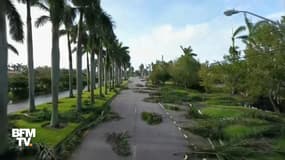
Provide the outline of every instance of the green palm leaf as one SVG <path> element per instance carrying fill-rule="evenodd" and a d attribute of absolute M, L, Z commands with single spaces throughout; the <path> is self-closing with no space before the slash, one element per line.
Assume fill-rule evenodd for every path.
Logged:
<path fill-rule="evenodd" d="M 45 15 L 44 15 L 40 17 L 36 20 L 35 25 L 37 28 L 44 25 L 49 21 L 50 21 L 50 17 Z"/>
<path fill-rule="evenodd" d="M 7 8 L 6 11 L 7 17 L 9 21 L 10 30 L 10 34 L 11 34 L 13 40 L 21 42 L 23 42 L 24 37 L 23 24 L 23 23 L 20 16 L 15 7 L 11 2 L 12 1 L 8 1 L 10 0 L 6 1 Z"/>
<path fill-rule="evenodd" d="M 245 26 L 241 26 L 239 27 L 234 31 L 233 36 L 234 37 L 235 37 L 242 32 L 246 30 L 246 27 Z"/>
<path fill-rule="evenodd" d="M 20 55 L 19 54 L 18 50 L 13 46 L 14 45 L 8 44 L 8 49 L 15 53 L 16 55 Z"/>

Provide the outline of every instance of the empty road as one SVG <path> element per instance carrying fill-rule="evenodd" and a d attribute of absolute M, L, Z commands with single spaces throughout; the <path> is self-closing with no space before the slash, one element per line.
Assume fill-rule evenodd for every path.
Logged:
<path fill-rule="evenodd" d="M 135 91 L 137 84 L 145 84 L 137 78 L 131 78 L 128 85 L 129 89 L 124 90 L 111 102 L 112 111 L 117 113 L 123 118 L 116 121 L 116 120 L 104 123 L 90 130 L 84 138 L 81 144 L 73 154 L 71 160 L 87 159 L 98 160 L 183 160 L 184 154 L 187 150 L 187 143 L 182 134 L 168 117 L 163 110 L 158 104 L 145 102 L 142 100 L 149 95 L 146 93 L 140 93 Z M 132 155 L 128 157 L 121 157 L 112 151 L 111 145 L 106 142 L 106 134 L 113 132 L 121 132 L 123 131 L 127 131 L 131 137 L 130 140 Z M 163 115 L 163 123 L 156 125 L 149 125 L 141 120 L 141 111 L 155 112 Z"/>

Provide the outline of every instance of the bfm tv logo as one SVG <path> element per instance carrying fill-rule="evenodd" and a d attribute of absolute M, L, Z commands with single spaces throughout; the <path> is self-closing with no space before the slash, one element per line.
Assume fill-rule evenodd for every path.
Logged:
<path fill-rule="evenodd" d="M 14 139 L 15 137 L 18 142 L 18 146 L 21 147 L 24 143 L 24 146 L 29 147 L 27 146 L 32 147 L 31 141 L 31 137 L 32 138 L 36 137 L 36 129 L 32 129 L 18 128 L 13 128 L 12 131 L 12 136 Z"/>

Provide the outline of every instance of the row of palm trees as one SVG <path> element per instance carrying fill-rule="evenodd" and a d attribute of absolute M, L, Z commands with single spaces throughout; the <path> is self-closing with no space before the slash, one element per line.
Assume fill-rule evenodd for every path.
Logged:
<path fill-rule="evenodd" d="M 95 101 L 94 89 L 96 88 L 96 73 L 98 73 L 99 91 L 100 96 L 103 96 L 103 87 L 105 94 L 117 85 L 121 83 L 122 77 L 126 76 L 126 71 L 130 64 L 130 57 L 128 53 L 128 47 L 123 46 L 123 44 L 117 40 L 113 30 L 114 26 L 111 16 L 104 11 L 100 4 L 100 0 L 18 0 L 18 2 L 26 4 L 27 18 L 27 33 L 28 66 L 29 88 L 29 111 L 32 112 L 36 110 L 34 99 L 34 78 L 33 55 L 32 25 L 31 18 L 31 6 L 35 6 L 47 12 L 36 20 L 35 25 L 37 27 L 41 26 L 48 22 L 52 23 L 52 44 L 51 55 L 52 61 L 51 65 L 52 99 L 52 114 L 50 123 L 51 127 L 58 127 L 59 123 L 58 108 L 59 75 L 60 67 L 59 56 L 60 58 L 59 41 L 61 36 L 66 35 L 67 39 L 69 66 L 69 96 L 73 98 L 72 83 L 73 71 L 72 56 L 72 52 L 76 53 L 76 77 L 77 101 L 76 108 L 79 113 L 82 109 L 82 93 L 83 87 L 82 72 L 82 54 L 90 55 L 90 72 L 87 71 L 90 90 L 90 100 L 93 105 Z M 12 47 L 7 42 L 6 17 L 8 19 L 10 31 L 9 32 L 12 39 L 19 42 L 23 42 L 24 38 L 23 23 L 20 16 L 11 0 L 4 0 L 0 2 L 0 84 L 0 137 L 2 137 L 0 144 L 0 155 L 6 151 L 7 147 L 8 118 L 7 115 L 8 89 L 8 49 Z M 77 46 L 72 49 L 73 44 Z M 96 72 L 96 67 L 99 70 Z"/>

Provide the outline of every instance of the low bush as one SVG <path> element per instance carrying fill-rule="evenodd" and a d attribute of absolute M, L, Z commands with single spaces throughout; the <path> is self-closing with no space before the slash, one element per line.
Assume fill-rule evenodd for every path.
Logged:
<path fill-rule="evenodd" d="M 51 112 L 46 108 L 43 109 L 38 111 L 30 114 L 30 116 L 29 116 L 28 120 L 32 122 L 39 122 L 46 121 L 50 120 L 51 114 Z"/>

